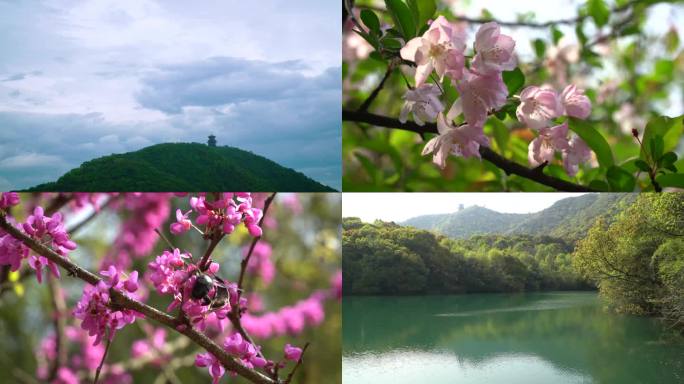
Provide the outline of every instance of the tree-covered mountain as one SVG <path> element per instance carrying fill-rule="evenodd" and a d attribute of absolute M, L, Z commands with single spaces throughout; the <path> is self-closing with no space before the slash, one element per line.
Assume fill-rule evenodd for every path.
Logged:
<path fill-rule="evenodd" d="M 483 207 L 475 206 L 466 208 L 454 213 L 419 216 L 410 219 L 400 224 L 438 232 L 452 238 L 467 238 L 474 235 L 499 234 L 516 234 L 547 235 L 572 239 L 577 239 L 582 237 L 593 223 L 596 218 L 603 215 L 611 215 L 620 210 L 625 204 L 634 200 L 635 195 L 631 194 L 605 193 L 594 193 L 559 200 L 550 207 L 539 212 L 527 214 L 520 214 L 500 213 Z"/>
<path fill-rule="evenodd" d="M 80 167 L 70 170 L 56 181 L 39 185 L 30 189 L 32 191 L 115 191 L 119 192 L 136 191 L 249 191 L 257 192 L 264 191 L 294 192 L 335 191 L 297 171 L 282 166 L 264 157 L 233 147 L 213 147 L 196 143 L 168 143 L 150 146 L 134 152 L 106 156 L 82 163 Z"/>

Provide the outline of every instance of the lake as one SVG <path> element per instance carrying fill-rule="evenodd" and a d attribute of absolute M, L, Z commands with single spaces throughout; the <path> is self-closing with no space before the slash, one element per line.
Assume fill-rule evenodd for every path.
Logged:
<path fill-rule="evenodd" d="M 684 337 L 675 335 L 656 319 L 613 314 L 603 310 L 601 301 L 595 292 L 553 292 L 524 294 L 479 294 L 448 296 L 397 297 L 343 297 L 343 384 L 415 384 L 419 383 L 442 384 L 565 384 L 586 383 L 619 384 L 643 383 L 672 384 L 684 383 Z"/>

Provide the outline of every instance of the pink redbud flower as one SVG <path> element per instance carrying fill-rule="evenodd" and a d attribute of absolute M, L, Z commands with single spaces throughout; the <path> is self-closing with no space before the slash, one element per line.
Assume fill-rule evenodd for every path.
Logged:
<path fill-rule="evenodd" d="M 201 353 L 196 356 L 195 365 L 199 367 L 209 367 L 209 372 L 213 380 L 212 381 L 213 384 L 217 384 L 222 377 L 225 373 L 225 369 L 220 361 L 214 356 L 210 352 L 205 353 Z"/>
<path fill-rule="evenodd" d="M 591 107 L 591 102 L 588 97 L 584 94 L 584 90 L 578 88 L 574 85 L 568 85 L 563 91 L 561 95 L 562 103 L 565 110 L 565 114 L 576 118 L 585 119 L 590 115 L 592 106 Z"/>
<path fill-rule="evenodd" d="M 414 89 L 409 89 L 403 97 L 405 101 L 399 119 L 402 123 L 406 123 L 409 113 L 413 114 L 414 120 L 418 125 L 423 126 L 426 121 L 434 121 L 438 114 L 444 110 L 444 107 L 439 99 L 441 92 L 439 88 L 434 84 L 426 83 Z"/>
<path fill-rule="evenodd" d="M 21 241 L 6 233 L 0 228 L 0 265 L 9 265 L 10 267 L 11 271 L 17 271 L 20 267 L 21 261 L 29 256 L 29 249 Z"/>
<path fill-rule="evenodd" d="M 57 372 L 57 376 L 52 383 L 55 384 L 79 384 L 80 381 L 77 375 L 70 369 L 66 367 L 60 367 Z"/>
<path fill-rule="evenodd" d="M 555 152 L 569 149 L 568 138 L 567 140 L 568 126 L 566 121 L 562 124 L 548 128 L 541 128 L 539 136 L 530 143 L 528 149 L 528 159 L 530 164 L 535 167 L 545 162 L 550 162 L 553 160 Z"/>
<path fill-rule="evenodd" d="M 586 162 L 591 159 L 591 151 L 584 141 L 579 136 L 574 136 L 569 142 L 569 147 L 563 153 L 563 164 L 565 169 L 569 176 L 574 177 L 579 169 L 579 163 Z"/>
<path fill-rule="evenodd" d="M 476 53 L 472 63 L 472 69 L 481 74 L 490 74 L 513 70 L 516 66 L 516 60 L 513 54 L 515 46 L 515 41 L 509 36 L 500 34 L 500 26 L 495 22 L 491 22 L 481 25 L 476 35 L 474 46 Z"/>
<path fill-rule="evenodd" d="M 138 290 L 139 286 L 138 283 L 138 271 L 132 271 L 128 278 L 124 283 L 124 287 L 128 292 L 132 293 Z"/>
<path fill-rule="evenodd" d="M 546 88 L 542 88 L 534 86 L 529 86 L 523 90 L 520 96 L 521 102 L 517 109 L 516 113 L 518 120 L 526 124 L 531 128 L 536 129 L 547 127 L 551 120 L 561 115 L 563 111 L 558 95 L 554 90 Z"/>
<path fill-rule="evenodd" d="M 295 347 L 288 343 L 288 344 L 285 345 L 284 350 L 284 354 L 286 359 L 288 360 L 295 361 L 299 360 L 302 354 L 302 349 L 297 347 Z"/>
<path fill-rule="evenodd" d="M 95 286 L 86 286 L 84 292 L 73 313 L 76 318 L 82 320 L 81 327 L 88 332 L 89 336 L 96 336 L 94 345 L 98 345 L 106 334 L 109 329 L 109 340 L 113 339 L 115 332 L 125 326 L 135 321 L 135 313 L 130 310 L 112 310 L 108 305 L 110 301 L 109 290 L 111 287 L 102 280 Z"/>
<path fill-rule="evenodd" d="M 446 167 L 446 160 L 449 154 L 460 156 L 465 158 L 474 157 L 480 157 L 479 150 L 480 145 L 488 145 L 488 141 L 482 132 L 481 128 L 471 126 L 467 124 L 459 127 L 454 126 L 451 122 L 447 122 L 442 113 L 437 117 L 437 126 L 439 135 L 431 139 L 425 146 L 422 152 L 422 155 L 433 153 L 433 162 L 442 169 Z"/>
<path fill-rule="evenodd" d="M 188 211 L 184 215 L 180 209 L 177 209 L 176 214 L 177 222 L 171 224 L 170 229 L 171 233 L 175 235 L 179 235 L 188 231 L 192 226 L 191 222 L 188 218 L 188 215 L 193 211 Z"/>
<path fill-rule="evenodd" d="M 256 208 L 251 208 L 244 213 L 244 223 L 247 228 L 249 233 L 254 237 L 260 237 L 262 234 L 262 230 L 258 224 L 263 214 L 261 210 Z"/>
<path fill-rule="evenodd" d="M 448 22 L 443 16 L 439 16 L 422 36 L 411 39 L 399 52 L 403 59 L 415 62 L 417 66 L 415 76 L 416 87 L 420 87 L 434 70 L 442 80 L 445 75 L 455 80 L 461 79 L 465 62 L 463 53 L 465 49 L 465 42 L 460 30 L 454 25 Z"/>
<path fill-rule="evenodd" d="M 185 265 L 184 259 L 190 257 L 189 254 L 183 253 L 177 248 L 172 251 L 174 252 L 165 251 L 148 264 L 148 270 L 146 273 L 146 279 L 150 281 L 158 292 L 162 294 L 175 294 L 181 292 L 181 283 L 187 276 L 187 272 L 183 269 Z"/>
<path fill-rule="evenodd" d="M 17 192 L 4 192 L 0 194 L 0 209 L 6 209 L 12 206 L 18 205 L 20 201 L 20 198 Z"/>

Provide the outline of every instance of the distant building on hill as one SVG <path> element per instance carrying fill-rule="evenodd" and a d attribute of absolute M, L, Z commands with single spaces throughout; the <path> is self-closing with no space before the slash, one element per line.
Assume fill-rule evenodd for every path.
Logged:
<path fill-rule="evenodd" d="M 216 141 L 216 137 L 212 134 L 208 136 L 208 143 L 207 143 L 209 147 L 216 147 L 217 142 Z"/>

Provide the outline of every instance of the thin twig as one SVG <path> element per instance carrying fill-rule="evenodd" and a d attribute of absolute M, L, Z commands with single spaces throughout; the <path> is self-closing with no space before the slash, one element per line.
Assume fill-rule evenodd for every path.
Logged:
<path fill-rule="evenodd" d="M 110 331 L 107 328 L 106 335 L 106 340 L 107 338 L 105 350 L 104 352 L 100 363 L 96 370 L 95 377 L 93 383 L 97 384 L 101 371 L 102 368 L 105 362 L 111 343 Z"/>
<path fill-rule="evenodd" d="M 98 208 L 95 208 L 91 214 L 87 217 L 78 223 L 67 229 L 67 231 L 71 237 L 88 223 L 96 217 L 104 210 L 112 204 L 112 203 L 118 199 L 115 197 L 110 197 L 104 204 Z"/>
<path fill-rule="evenodd" d="M 386 71 L 383 77 L 379 83 L 369 96 L 361 105 L 358 109 L 359 112 L 363 112 L 367 111 L 371 104 L 377 97 L 384 86 L 385 83 L 390 76 L 394 68 L 393 64 L 390 62 Z"/>
<path fill-rule="evenodd" d="M 263 233 L 262 236 L 256 237 L 253 239 L 246 257 L 242 260 L 240 273 L 238 281 L 238 293 L 240 296 L 240 290 L 241 290 L 246 269 L 252 254 L 258 241 L 263 237 Z M 265 201 L 263 210 L 262 211 L 262 216 L 258 224 L 261 228 L 266 215 L 266 214 L 270 206 L 276 195 L 276 192 L 273 192 Z"/>
<path fill-rule="evenodd" d="M 295 373 L 303 361 L 304 354 L 309 346 L 309 342 L 307 342 L 304 346 L 302 350 L 302 352 L 296 364 L 293 368 L 292 370 L 287 377 L 284 383 L 289 384 L 294 376 Z"/>
<path fill-rule="evenodd" d="M 480 146 L 480 153 L 481 157 L 503 170 L 508 174 L 514 174 L 553 188 L 559 191 L 574 192 L 595 192 L 591 188 L 577 184 L 548 175 L 515 162 L 507 159 L 488 148 L 489 147 Z M 397 119 L 365 112 L 362 113 L 348 110 L 343 110 L 342 117 L 343 121 L 350 121 L 370 124 L 382 127 L 411 131 L 422 135 L 426 133 L 438 133 L 435 123 L 427 123 L 423 126 L 420 126 L 414 122 L 410 121 L 402 123 Z"/>

